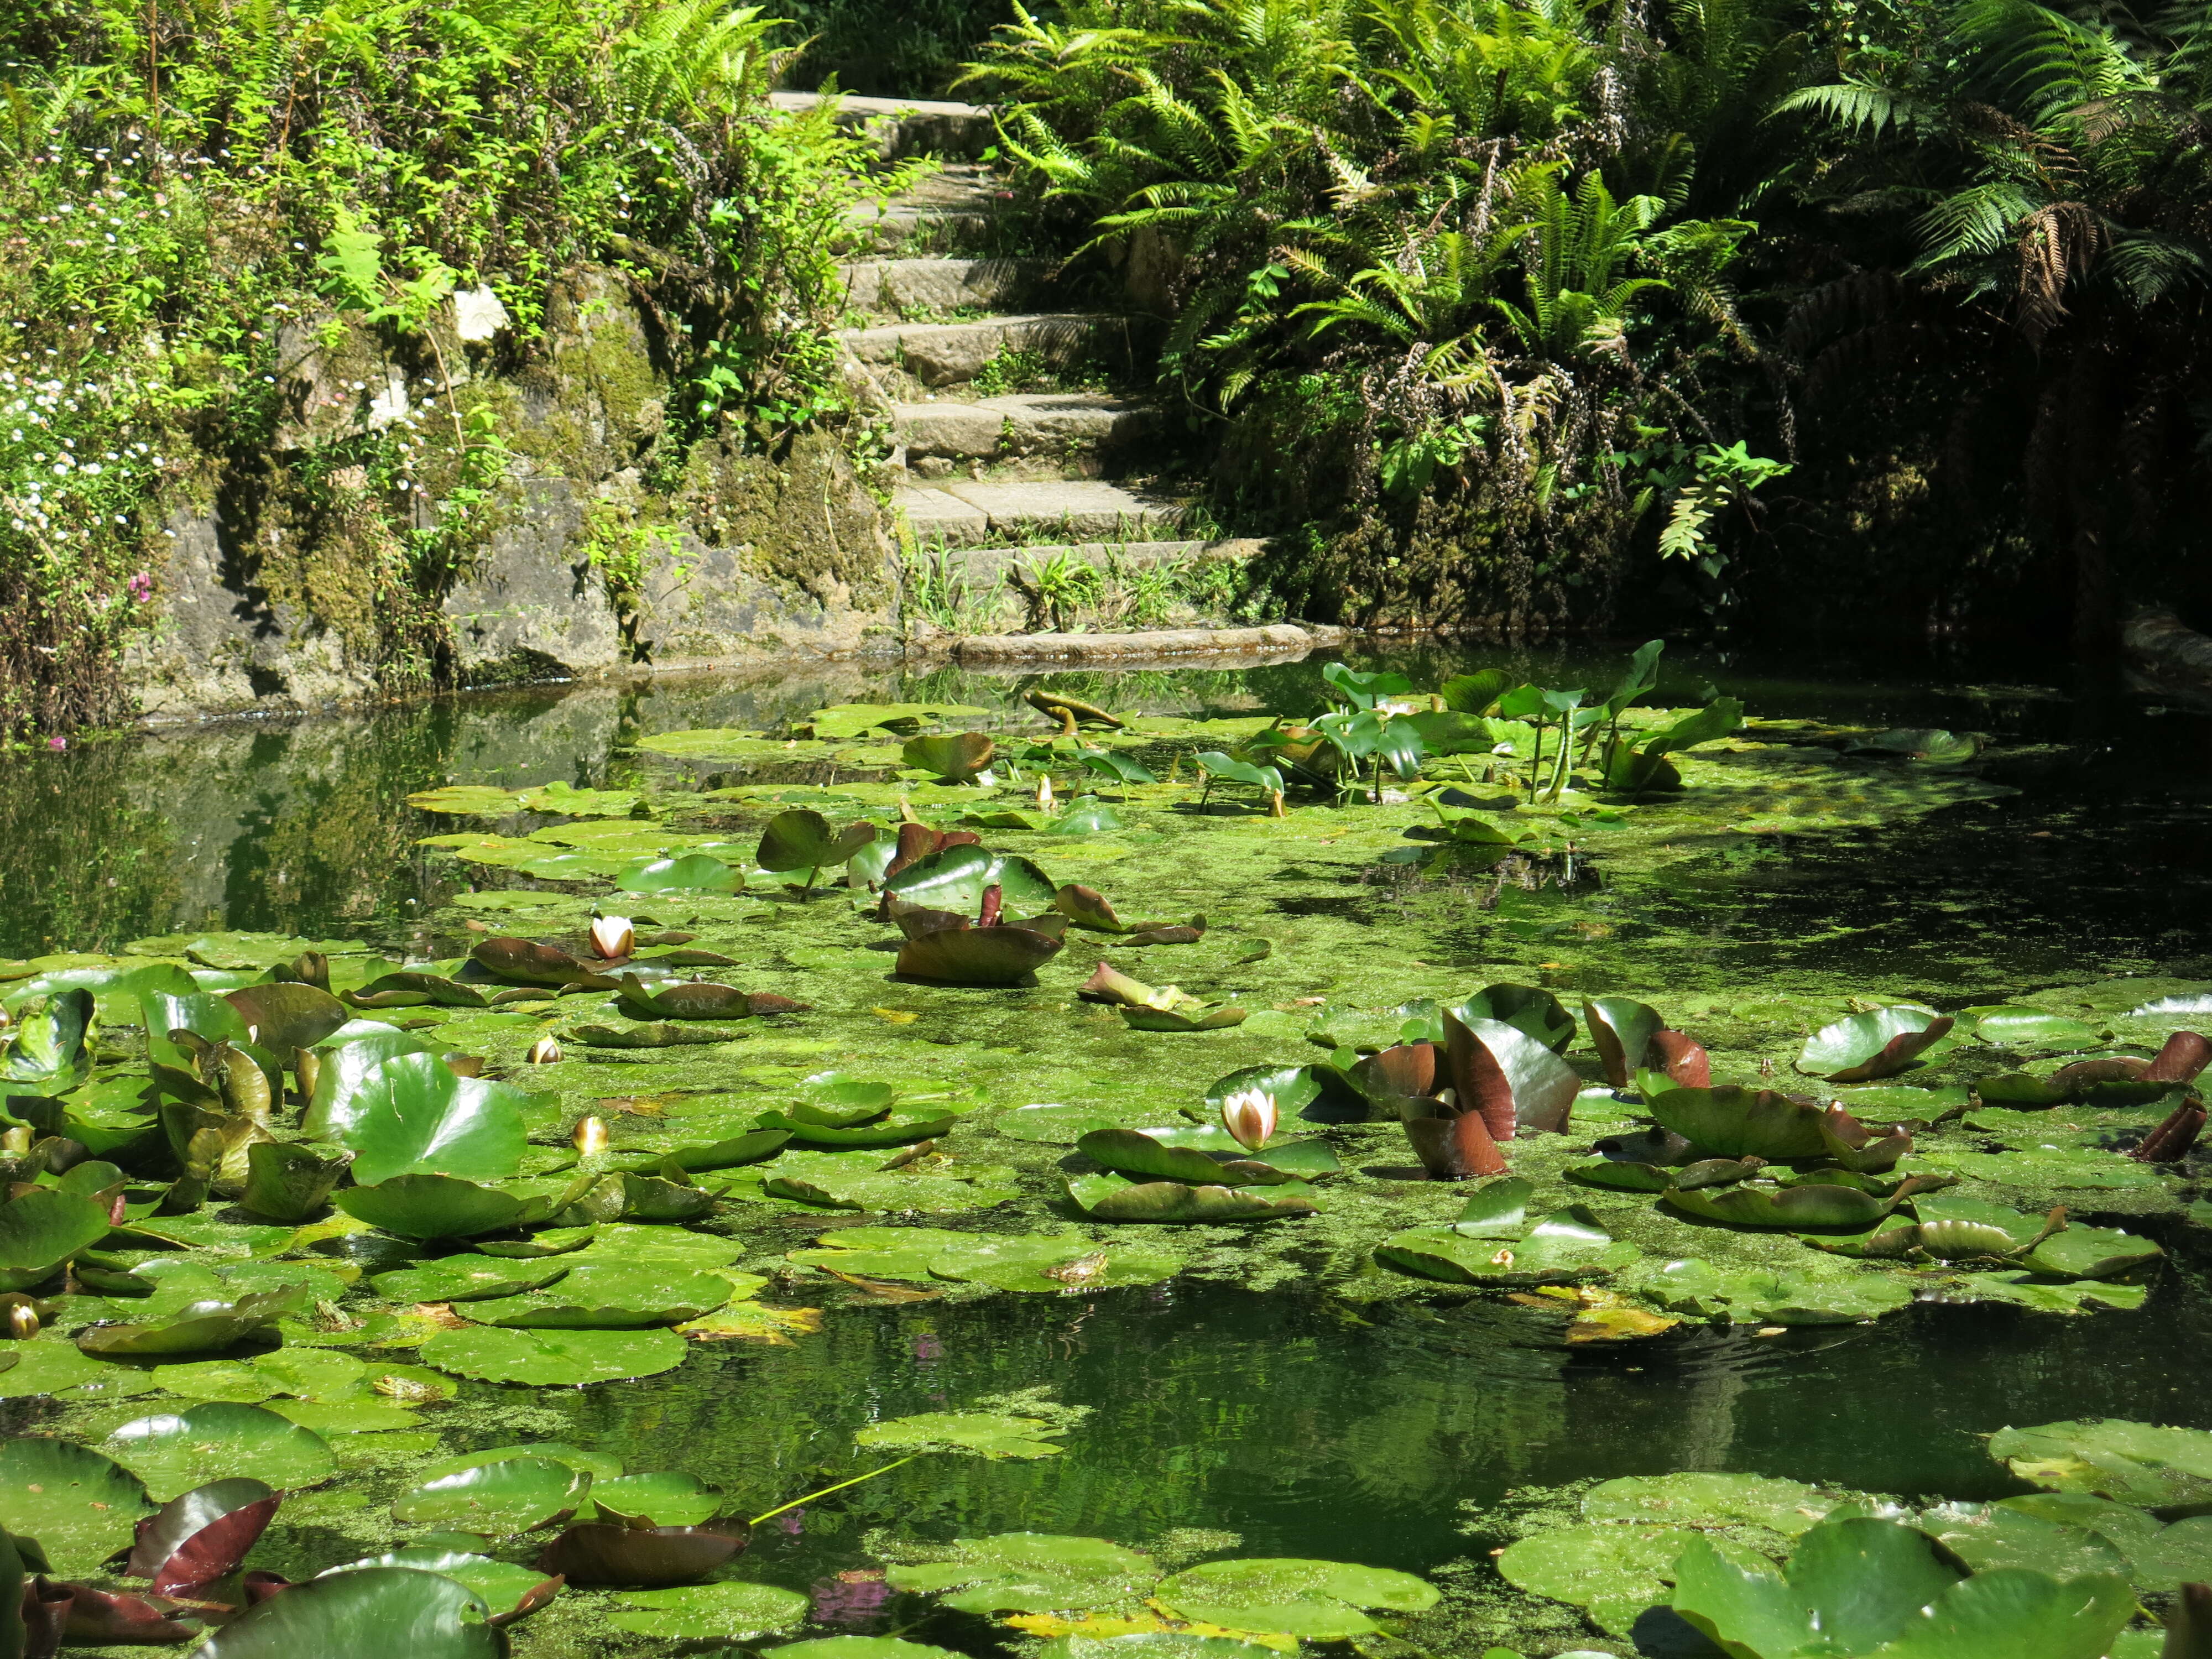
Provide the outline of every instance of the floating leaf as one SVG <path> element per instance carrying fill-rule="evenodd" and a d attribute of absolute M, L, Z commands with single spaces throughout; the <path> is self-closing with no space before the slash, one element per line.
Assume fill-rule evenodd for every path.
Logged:
<path fill-rule="evenodd" d="M 990 1460 L 1034 1459 L 1059 1455 L 1064 1449 L 1054 1441 L 1066 1430 L 1048 1421 L 1011 1413 L 927 1413 L 869 1425 L 858 1431 L 854 1440 L 860 1447 L 907 1452 L 945 1450 L 969 1453 Z"/>
<path fill-rule="evenodd" d="M 1309 1188 L 1300 1182 L 1253 1189 L 1212 1184 L 1194 1186 L 1174 1182 L 1133 1182 L 1121 1176 L 1108 1174 L 1073 1178 L 1066 1184 L 1069 1196 L 1085 1212 L 1101 1221 L 1185 1223 L 1275 1220 L 1310 1214 L 1316 1210 Z"/>
<path fill-rule="evenodd" d="M 346 1188 L 337 1193 L 334 1201 L 340 1210 L 386 1232 L 418 1240 L 464 1237 L 524 1227 L 552 1217 L 559 1200 L 558 1191 L 507 1189 L 437 1174 L 407 1174 L 373 1185 Z"/>
<path fill-rule="evenodd" d="M 532 1330 L 472 1326 L 465 1329 L 441 1331 L 425 1342 L 420 1352 L 423 1364 L 476 1380 L 549 1386 L 574 1386 L 653 1376 L 681 1365 L 688 1352 L 683 1339 L 665 1330 Z"/>
<path fill-rule="evenodd" d="M 2120 1419 L 2069 1420 L 2000 1431 L 1989 1442 L 1990 1455 L 2008 1465 L 2017 1477 L 2050 1491 L 2085 1493 L 2166 1513 L 2212 1513 L 2212 1432 Z"/>
<path fill-rule="evenodd" d="M 404 1175 L 428 1174 L 482 1181 L 500 1180 L 517 1173 L 526 1142 L 522 1115 L 529 1097 L 506 1085 L 459 1075 L 441 1060 L 429 1054 L 401 1054 L 385 1060 L 364 1077 L 350 1100 L 351 1121 L 331 1137 L 354 1151 L 353 1177 L 362 1185 L 375 1185 Z"/>
<path fill-rule="evenodd" d="M 973 918 L 979 913 L 988 889 L 998 887 L 1007 915 L 1034 915 L 1053 909 L 1060 890 L 1036 864 L 1022 857 L 992 854 L 975 844 L 944 846 L 895 871 L 884 882 L 884 890 L 906 902 Z"/>
<path fill-rule="evenodd" d="M 258 1480 L 233 1478 L 216 1480 L 177 1496 L 139 1527 L 125 1571 L 128 1576 L 149 1578 L 153 1594 L 192 1597 L 235 1570 L 274 1516 L 280 1498 L 274 1489 Z"/>
<path fill-rule="evenodd" d="M 210 1470 L 222 1470 L 226 1477 L 253 1479 L 283 1491 L 312 1486 L 329 1477 L 337 1467 L 328 1443 L 320 1436 L 257 1405 L 209 1401 L 177 1414 L 152 1415 L 124 1424 L 105 1442 L 113 1457 L 144 1480 L 149 1496 L 162 1503 L 197 1486 Z"/>
<path fill-rule="evenodd" d="M 538 1570 L 580 1585 L 665 1586 L 706 1577 L 746 1547 L 750 1528 L 744 1520 L 727 1518 L 699 1524 L 656 1527 L 593 1522 L 568 1527 L 537 1558 Z"/>
<path fill-rule="evenodd" d="M 350 1569 L 288 1588 L 252 1608 L 215 1634 L 198 1652 L 206 1659 L 301 1659 L 301 1655 L 404 1654 L 410 1659 L 498 1659 L 504 1648 L 498 1632 L 485 1623 L 491 1612 L 481 1597 L 458 1579 L 441 1573 L 396 1566 Z"/>
<path fill-rule="evenodd" d="M 988 733 L 960 732 L 939 735 L 910 738 L 901 750 L 903 764 L 956 782 L 968 782 L 988 770 L 995 756 L 995 742 Z"/>
<path fill-rule="evenodd" d="M 571 1516 L 592 1488 L 592 1475 L 549 1458 L 525 1456 L 501 1460 L 437 1476 L 403 1493 L 392 1505 L 392 1518 L 403 1524 L 459 1529 L 497 1536 L 532 1530 Z"/>
<path fill-rule="evenodd" d="M 624 893 L 653 894 L 690 891 L 726 893 L 740 890 L 744 884 L 742 872 L 706 854 L 695 852 L 669 857 L 639 860 L 622 871 L 615 881 L 617 890 Z"/>
<path fill-rule="evenodd" d="M 1466 1232 L 1451 1224 L 1419 1227 L 1395 1234 L 1376 1249 L 1376 1261 L 1417 1276 L 1460 1283 L 1512 1285 L 1566 1282 L 1587 1273 L 1604 1272 L 1639 1253 L 1618 1246 L 1587 1208 L 1577 1206 L 1547 1215 L 1518 1238 L 1504 1239 L 1496 1231 Z"/>
<path fill-rule="evenodd" d="M 617 1597 L 622 1610 L 606 1620 L 613 1628 L 634 1634 L 667 1640 L 743 1640 L 795 1628 L 805 1620 L 811 1603 L 807 1595 L 775 1586 L 732 1580 L 712 1584 L 634 1592 Z M 896 1656 L 846 1655 L 842 1659 L 931 1659 L 944 1651 L 890 1638 L 873 1638 L 875 1646 L 896 1646 Z M 811 1648 L 833 1645 L 839 1638 L 789 1645 Z"/>
<path fill-rule="evenodd" d="M 100 1452 L 61 1439 L 16 1438 L 0 1443 L 0 1526 L 9 1533 L 37 1539 L 59 1573 L 94 1573 L 110 1555 L 131 1544 L 136 1522 L 153 1511 L 141 1479 Z"/>
<path fill-rule="evenodd" d="M 0 1292 L 27 1291 L 43 1283 L 77 1253 L 99 1243 L 111 1228 L 107 1207 L 88 1196 L 38 1187 L 0 1206 Z"/>
<path fill-rule="evenodd" d="M 1808 1039 L 1795 1064 L 1799 1070 L 1836 1082 L 1860 1082 L 1891 1076 L 1907 1069 L 1919 1055 L 1950 1032 L 1954 1023 L 1951 1018 L 1914 1005 L 1894 1005 L 1867 1012 L 1855 1014 L 1821 1029 Z"/>

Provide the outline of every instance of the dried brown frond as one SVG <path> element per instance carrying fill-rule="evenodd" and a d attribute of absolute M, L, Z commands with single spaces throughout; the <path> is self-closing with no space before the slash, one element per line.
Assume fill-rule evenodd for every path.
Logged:
<path fill-rule="evenodd" d="M 2063 295 L 2069 279 L 2086 274 L 2106 242 L 2102 220 L 2079 201 L 2049 204 L 2029 216 L 2021 226 L 2017 244 L 2020 258 L 2017 313 L 2018 325 L 2032 347 L 2039 347 L 2049 332 L 2066 313 Z"/>

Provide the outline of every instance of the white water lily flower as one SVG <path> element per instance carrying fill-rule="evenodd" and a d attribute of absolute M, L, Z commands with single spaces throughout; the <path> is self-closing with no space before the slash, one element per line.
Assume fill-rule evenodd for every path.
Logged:
<path fill-rule="evenodd" d="M 562 1058 L 562 1052 L 558 1043 L 550 1034 L 540 1036 L 532 1046 L 526 1055 L 526 1063 L 533 1065 L 547 1065 L 559 1063 Z"/>
<path fill-rule="evenodd" d="M 608 1127 L 605 1121 L 595 1115 L 586 1115 L 579 1121 L 573 1133 L 572 1140 L 575 1149 L 580 1154 L 589 1156 L 604 1151 L 609 1143 L 610 1137 Z"/>
<path fill-rule="evenodd" d="M 1273 1099 L 1260 1089 L 1233 1091 L 1223 1100 L 1220 1110 L 1224 1127 L 1236 1141 L 1249 1151 L 1260 1151 L 1277 1127 L 1278 1112 Z"/>
<path fill-rule="evenodd" d="M 1047 775 L 1041 778 L 1036 793 L 1036 801 L 1040 810 L 1048 812 L 1053 809 L 1054 799 L 1051 779 Z"/>
<path fill-rule="evenodd" d="M 602 959 L 617 960 L 629 957 L 635 950 L 635 932 L 631 919 L 622 916 L 601 916 L 593 921 L 590 928 L 590 939 L 594 951 Z"/>

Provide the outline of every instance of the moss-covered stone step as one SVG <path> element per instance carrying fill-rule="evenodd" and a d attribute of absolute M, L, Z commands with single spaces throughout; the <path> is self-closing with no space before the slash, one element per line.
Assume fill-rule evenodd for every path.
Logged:
<path fill-rule="evenodd" d="M 923 155 L 972 159 L 981 155 L 995 140 L 995 127 L 988 109 L 957 101 L 872 97 L 786 91 L 769 94 L 770 106 L 790 113 L 809 112 L 826 101 L 835 103 L 839 125 L 860 128 L 876 142 L 884 160 Z"/>
<path fill-rule="evenodd" d="M 1166 540 L 1171 538 L 1187 514 L 1187 502 L 1094 479 L 1034 482 L 948 481 L 940 487 L 902 489 L 895 494 L 893 506 L 916 541 L 958 547 L 982 547 L 1000 538 L 1023 544 L 1055 532 L 1073 542 Z"/>
<path fill-rule="evenodd" d="M 1149 402 L 1102 393 L 1073 392 L 1009 395 L 967 402 L 947 400 L 896 404 L 890 411 L 895 441 L 905 449 L 908 465 L 923 458 L 958 460 L 1050 455 L 1077 462 L 1102 460 L 1130 451 L 1158 430 L 1160 411 Z"/>
<path fill-rule="evenodd" d="M 1018 309 L 1044 279 L 1042 261 L 1008 258 L 916 258 L 874 259 L 848 264 L 840 271 L 853 310 L 905 320 L 922 321 L 963 310 Z"/>
<path fill-rule="evenodd" d="M 954 247 L 981 239 L 1012 197 L 1000 174 L 988 166 L 977 163 L 948 163 L 898 198 L 862 204 L 848 212 L 842 240 L 855 253 L 892 253 Z"/>
<path fill-rule="evenodd" d="M 1030 360 L 1014 371 L 1093 366 L 1112 377 L 1132 376 L 1150 360 L 1158 328 L 1156 319 L 1100 313 L 1058 313 L 994 317 L 959 323 L 902 324 L 841 331 L 840 340 L 852 358 L 888 378 L 903 375 L 926 389 L 959 386 L 973 381 L 991 363 L 1017 357 Z"/>

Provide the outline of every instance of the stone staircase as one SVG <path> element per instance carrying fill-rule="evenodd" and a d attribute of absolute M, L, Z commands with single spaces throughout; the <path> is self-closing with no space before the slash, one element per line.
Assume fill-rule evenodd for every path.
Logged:
<path fill-rule="evenodd" d="M 849 310 L 841 335 L 849 379 L 890 427 L 895 509 L 910 564 L 932 570 L 937 589 L 963 593 L 972 613 L 956 631 L 994 632 L 1071 614 L 1064 606 L 1040 612 L 1037 587 L 1024 574 L 1050 565 L 1062 586 L 1079 564 L 1073 592 L 1092 596 L 1082 626 L 1126 628 L 1194 620 L 1196 611 L 1166 596 L 1211 560 L 1243 555 L 1189 534 L 1190 505 L 1175 477 L 1176 432 L 1148 392 L 1164 322 L 1128 304 L 1068 295 L 1050 260 L 1030 254 L 1009 212 L 1012 194 L 985 156 L 997 136 L 987 110 L 953 103 L 844 98 L 838 116 L 871 135 L 885 160 L 927 155 L 937 165 L 914 190 L 853 216 L 843 273 Z M 812 94 L 777 94 L 786 108 L 806 107 Z"/>

